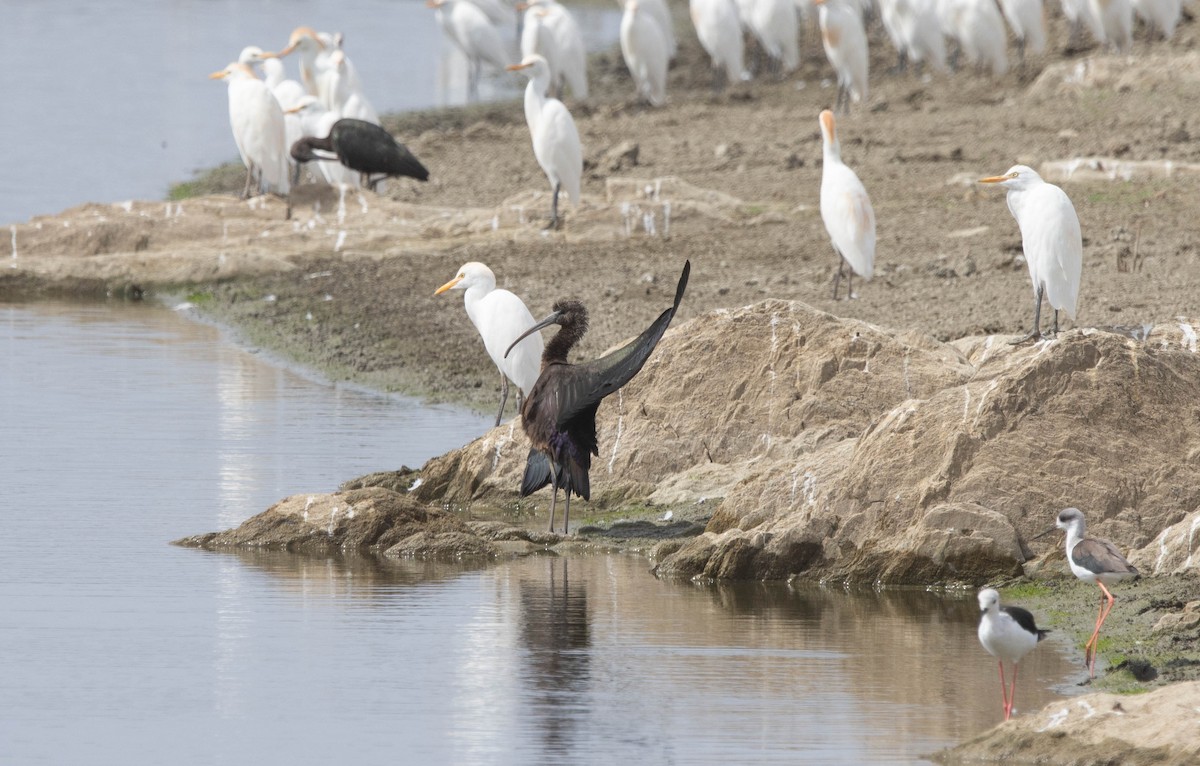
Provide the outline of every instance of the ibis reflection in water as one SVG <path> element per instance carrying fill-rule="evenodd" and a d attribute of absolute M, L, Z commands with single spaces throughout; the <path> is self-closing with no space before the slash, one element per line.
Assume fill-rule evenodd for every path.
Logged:
<path fill-rule="evenodd" d="M 561 327 L 545 347 L 540 375 L 522 406 L 523 427 L 532 444 L 520 490 L 520 496 L 526 496 L 551 483 L 552 488 L 549 527 L 553 532 L 557 491 L 563 488 L 566 500 L 563 531 L 568 532 L 571 492 L 586 500 L 590 498 L 589 473 L 592 455 L 599 455 L 595 419 L 600 400 L 620 389 L 638 373 L 667 329 L 681 301 L 690 273 L 690 261 L 685 261 L 672 306 L 664 311 L 645 331 L 624 346 L 602 357 L 575 366 L 567 361 L 569 350 L 582 339 L 588 328 L 588 311 L 579 301 L 562 299 L 554 304 L 552 313 L 525 332 L 509 347 L 508 352 L 526 336 L 552 324 Z"/>
<path fill-rule="evenodd" d="M 362 174 L 363 185 L 374 190 L 376 184 L 388 177 L 409 177 L 426 182 L 430 173 L 415 156 L 382 127 L 366 121 L 352 118 L 343 118 L 334 123 L 327 137 L 306 136 L 295 142 L 290 149 L 291 156 L 297 162 L 296 169 L 297 177 L 301 164 L 315 160 L 336 159 L 343 165 Z M 335 156 L 319 155 L 317 151 L 328 152 Z"/>

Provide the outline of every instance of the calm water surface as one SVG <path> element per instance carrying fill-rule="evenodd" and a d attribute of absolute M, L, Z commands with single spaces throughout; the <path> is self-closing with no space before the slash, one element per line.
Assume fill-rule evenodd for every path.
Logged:
<path fill-rule="evenodd" d="M 169 546 L 167 540 L 237 524 L 287 494 L 328 491 L 350 476 L 419 462 L 484 432 L 489 419 L 313 382 L 231 346 L 214 331 L 162 309 L 0 304 L 0 530 L 0 763 L 595 764 L 907 763 L 999 721 L 996 667 L 975 642 L 975 599 L 948 599 L 921 592 L 859 593 L 749 584 L 713 586 L 655 580 L 643 559 L 630 556 L 536 557 L 482 568 L 358 557 L 314 558 L 269 552 L 213 553 Z M 1023 662 L 1018 709 L 1030 710 L 1059 696 L 1049 688 L 1078 673 L 1046 644 Z"/>
<path fill-rule="evenodd" d="M 0 120 L 0 145 L 10 148 L 0 166 L 0 224 L 21 222 L 33 215 L 54 213 L 79 203 L 163 198 L 171 183 L 189 179 L 195 170 L 238 159 L 228 121 L 227 85 L 206 78 L 236 58 L 244 46 L 257 45 L 266 50 L 282 50 L 292 29 L 302 25 L 345 34 L 345 47 L 358 71 L 369 99 L 381 113 L 463 103 L 466 98 L 466 58 L 446 43 L 432 11 L 418 0 L 2 0 L 4 43 L 0 48 L 0 92 L 6 97 L 5 119 Z M 616 44 L 620 17 L 615 3 L 572 4 L 591 51 Z M 480 91 L 483 99 L 517 96 L 525 80 L 517 73 L 487 78 Z M 290 77 L 299 78 L 294 56 L 284 60 Z M 515 24 L 507 39 L 516 60 Z"/>

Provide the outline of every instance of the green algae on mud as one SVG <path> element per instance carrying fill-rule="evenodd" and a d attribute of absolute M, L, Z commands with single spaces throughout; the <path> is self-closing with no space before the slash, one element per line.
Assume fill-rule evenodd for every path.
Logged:
<path fill-rule="evenodd" d="M 1066 635 L 1066 643 L 1079 658 L 1078 685 L 1097 691 L 1137 693 L 1174 682 L 1200 679 L 1200 629 L 1154 632 L 1154 627 L 1164 614 L 1181 611 L 1187 603 L 1200 597 L 1200 575 L 1186 574 L 1143 578 L 1111 587 L 1116 602 L 1101 631 L 1096 676 L 1091 680 L 1083 663 L 1083 648 L 1093 629 L 1101 595 L 1098 587 L 1067 577 L 1017 581 L 1001 589 L 1004 603 L 1026 607 L 1038 617 L 1038 625 Z"/>

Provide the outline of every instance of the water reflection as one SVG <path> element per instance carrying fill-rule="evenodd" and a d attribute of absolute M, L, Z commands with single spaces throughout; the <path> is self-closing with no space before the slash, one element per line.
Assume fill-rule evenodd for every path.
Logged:
<path fill-rule="evenodd" d="M 529 708 L 528 715 L 541 743 L 540 751 L 548 756 L 569 754 L 577 738 L 576 727 L 581 724 L 577 703 L 589 686 L 589 658 L 590 636 L 586 579 L 578 578 L 572 583 L 570 572 L 572 560 L 552 556 L 530 562 L 529 571 L 518 576 L 520 637 L 524 651 L 524 670 L 521 681 L 529 689 L 522 701 Z"/>
<path fill-rule="evenodd" d="M 325 604 L 377 611 L 376 620 L 415 604 L 462 622 L 447 635 L 425 636 L 442 647 L 432 665 L 405 682 L 444 700 L 452 715 L 427 722 L 446 739 L 413 751 L 433 760 L 444 756 L 457 763 L 607 763 L 626 758 L 655 762 L 905 763 L 990 727 L 1000 720 L 994 665 L 975 640 L 978 611 L 972 594 L 946 596 L 916 590 L 875 592 L 757 583 L 702 584 L 654 579 L 645 560 L 632 556 L 536 556 L 478 568 L 458 562 L 381 561 L 370 557 L 311 558 L 292 555 L 241 552 L 237 558 L 276 577 L 275 586 L 291 594 L 321 593 Z M 1032 710 L 1060 696 L 1053 688 L 1078 671 L 1046 644 L 1022 664 L 1030 686 L 1023 689 L 1019 709 Z M 420 596 L 421 589 L 439 581 L 455 591 L 481 594 L 467 614 L 457 602 L 433 603 Z"/>

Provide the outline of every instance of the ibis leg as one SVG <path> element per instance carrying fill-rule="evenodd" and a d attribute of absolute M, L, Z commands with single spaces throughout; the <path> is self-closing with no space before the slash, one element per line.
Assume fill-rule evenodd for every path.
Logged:
<path fill-rule="evenodd" d="M 557 482 L 556 479 L 552 482 L 552 498 L 549 513 L 549 525 L 548 529 L 550 532 L 554 532 L 555 511 L 557 494 Z"/>
<path fill-rule="evenodd" d="M 571 494 L 569 490 L 565 492 L 566 502 L 564 513 L 564 522 L 563 533 L 564 535 L 569 534 L 569 516 L 570 500 Z"/>

